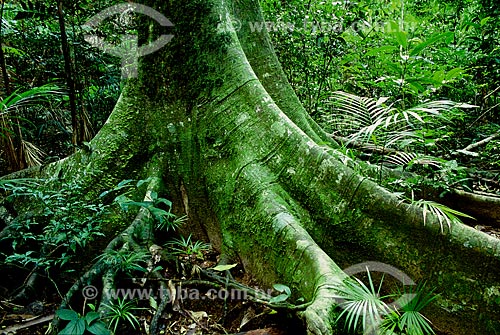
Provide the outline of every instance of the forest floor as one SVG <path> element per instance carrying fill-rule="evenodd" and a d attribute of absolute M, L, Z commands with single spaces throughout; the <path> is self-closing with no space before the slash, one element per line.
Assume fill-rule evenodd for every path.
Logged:
<path fill-rule="evenodd" d="M 180 256 L 173 262 L 162 262 L 162 274 L 168 281 L 168 286 L 175 289 L 176 298 L 169 302 L 159 321 L 159 333 L 169 335 L 233 334 L 258 335 L 268 335 L 305 334 L 302 323 L 290 313 L 274 310 L 261 303 L 257 303 L 246 297 L 244 292 L 226 288 L 215 289 L 210 283 L 211 279 L 203 278 L 195 269 L 207 270 L 217 264 L 219 255 L 213 251 L 204 251 L 202 257 Z M 24 306 L 6 301 L 0 297 L 0 335 L 44 335 L 60 303 L 61 299 L 50 284 L 37 293 L 38 298 Z M 135 308 L 134 313 L 138 322 L 134 326 L 126 320 L 121 320 L 115 333 L 128 335 L 149 334 L 149 325 L 155 313 L 156 303 L 145 297 L 130 299 L 134 301 Z M 132 293 L 149 292 L 156 285 L 151 279 L 141 278 L 123 278 L 116 284 Z M 259 287 L 253 279 L 239 265 L 231 270 L 231 281 L 254 289 L 271 292 Z M 3 283 L 0 278 L 0 288 L 5 292 L 13 283 Z"/>

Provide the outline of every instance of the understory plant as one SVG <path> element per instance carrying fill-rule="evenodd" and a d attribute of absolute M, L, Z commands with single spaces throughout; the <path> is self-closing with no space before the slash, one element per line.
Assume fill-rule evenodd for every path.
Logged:
<path fill-rule="evenodd" d="M 97 258 L 102 262 L 115 271 L 130 275 L 131 276 L 134 271 L 147 272 L 146 266 L 147 262 L 151 259 L 151 255 L 145 252 L 137 251 L 133 251 L 124 249 L 116 250 L 110 249 L 112 250 L 106 250 Z"/>
<path fill-rule="evenodd" d="M 423 335 L 434 334 L 430 321 L 420 312 L 437 297 L 430 292 L 426 292 L 425 285 L 405 286 L 403 290 L 398 290 L 397 294 L 393 293 L 382 295 L 383 275 L 378 286 L 373 280 L 369 270 L 367 269 L 367 286 L 361 279 L 348 277 L 342 283 L 335 286 L 338 305 L 342 310 L 337 318 L 337 323 L 343 321 L 348 332 L 353 333 L 360 329 L 367 335 Z"/>
<path fill-rule="evenodd" d="M 110 331 L 100 319 L 100 315 L 98 312 L 92 311 L 89 312 L 84 315 L 81 315 L 74 311 L 69 309 L 61 309 L 56 311 L 56 315 L 62 320 L 69 321 L 65 328 L 61 330 L 58 334 L 61 335 L 83 335 L 86 331 L 92 334 L 99 335 L 109 335 L 112 333 Z"/>
<path fill-rule="evenodd" d="M 401 150 L 406 148 L 419 149 L 436 145 L 435 143 L 424 137 L 422 130 L 428 128 L 439 127 L 446 123 L 447 118 L 462 113 L 459 109 L 476 107 L 468 104 L 459 103 L 448 100 L 427 101 L 406 109 L 397 108 L 386 104 L 389 98 L 383 97 L 377 100 L 367 97 L 361 97 L 356 95 L 338 91 L 333 93 L 328 103 L 329 112 L 324 114 L 325 124 L 332 134 L 344 137 L 348 143 L 353 142 L 363 144 L 371 144 L 387 148 L 395 148 Z"/>
<path fill-rule="evenodd" d="M 121 322 L 126 322 L 131 325 L 135 330 L 138 325 L 139 327 L 139 322 L 137 318 L 134 314 L 134 312 L 145 308 L 138 308 L 135 300 L 128 300 L 128 301 L 124 298 L 118 298 L 114 303 L 108 304 L 103 303 L 103 305 L 107 310 L 107 315 L 105 318 L 109 325 L 109 327 L 115 334 Z"/>
<path fill-rule="evenodd" d="M 449 207 L 433 201 L 421 199 L 417 200 L 411 200 L 411 206 L 417 207 L 422 209 L 424 220 L 424 224 L 426 224 L 429 213 L 433 215 L 437 218 L 439 224 L 441 232 L 444 233 L 444 228 L 446 224 L 448 230 L 452 230 L 452 223 L 457 223 L 462 222 L 459 217 L 474 219 L 474 218 L 462 212 L 453 209 Z"/>
<path fill-rule="evenodd" d="M 398 334 L 417 335 L 434 334 L 430 320 L 421 313 L 421 311 L 439 296 L 433 294 L 433 290 L 429 291 L 426 291 L 425 284 L 420 284 L 415 286 L 405 286 L 403 290 L 398 292 L 400 299 L 401 306 L 397 309 L 393 309 L 390 314 L 386 315 L 381 325 L 381 330 L 387 334 Z"/>
<path fill-rule="evenodd" d="M 421 199 L 414 200 L 414 190 L 428 181 L 432 182 L 434 188 L 438 187 L 444 192 L 449 191 L 453 185 L 465 185 L 468 179 L 463 167 L 458 166 L 457 161 L 449 161 L 426 154 L 427 150 L 435 145 L 435 141 L 431 141 L 423 136 L 424 127 L 439 127 L 450 113 L 460 113 L 459 108 L 470 108 L 475 106 L 445 100 L 439 101 L 431 101 L 405 110 L 401 110 L 385 105 L 387 98 L 376 99 L 361 97 L 343 92 L 335 92 L 332 97 L 332 105 L 333 111 L 328 120 L 331 127 L 332 135 L 336 136 L 348 144 L 355 144 L 378 153 L 379 164 L 399 168 L 408 171 L 413 169 L 423 174 L 416 181 L 405 177 L 406 189 L 397 188 L 393 191 L 404 191 L 411 192 L 411 198 L 407 198 L 412 206 L 422 208 L 425 224 L 428 213 L 432 213 L 437 217 L 442 233 L 445 225 L 451 230 L 451 222 L 460 221 L 459 217 L 473 218 L 470 216 L 433 201 Z M 391 185 L 397 187 L 402 185 L 392 181 Z"/>
<path fill-rule="evenodd" d="M 189 256 L 193 255 L 199 258 L 203 258 L 203 251 L 206 251 L 210 249 L 210 244 L 200 241 L 193 241 L 191 234 L 186 238 L 182 235 L 178 238 L 174 238 L 166 244 L 174 254 L 179 255 L 185 255 Z"/>
<path fill-rule="evenodd" d="M 184 224 L 187 219 L 187 216 L 178 216 L 172 213 L 172 202 L 165 198 L 159 196 L 158 193 L 153 191 L 148 193 L 148 199 L 141 201 L 136 201 L 131 198 L 133 194 L 138 188 L 151 182 L 151 178 L 147 178 L 139 181 L 129 179 L 121 181 L 117 186 L 100 194 L 100 198 L 106 199 L 106 198 L 115 194 L 114 203 L 118 204 L 122 210 L 127 211 L 131 208 L 143 208 L 148 211 L 156 229 L 165 231 L 174 230 Z"/>
<path fill-rule="evenodd" d="M 27 129 L 32 128 L 32 122 L 25 115 L 27 110 L 34 109 L 36 106 L 55 98 L 63 93 L 61 89 L 57 86 L 52 84 L 45 85 L 24 90 L 19 89 L 4 98 L 0 100 L 0 142 L 2 150 L 0 152 L 5 158 L 9 165 L 9 168 L 14 171 L 20 169 L 41 164 L 44 153 L 40 148 L 28 140 L 29 138 Z"/>
<path fill-rule="evenodd" d="M 1 239 L 11 241 L 14 253 L 4 259 L 5 263 L 15 263 L 38 270 L 46 271 L 56 266 L 62 269 L 69 262 L 75 259 L 76 255 L 95 239 L 103 236 L 102 224 L 105 219 L 107 207 L 101 203 L 86 199 L 83 195 L 84 191 L 78 183 L 74 182 L 62 183 L 55 179 L 35 181 L 27 180 L 16 180 L 4 181 L 0 186 L 5 193 L 6 200 L 14 203 L 18 199 L 24 199 L 29 201 L 30 207 L 26 209 L 24 214 L 13 220 L 2 234 Z"/>

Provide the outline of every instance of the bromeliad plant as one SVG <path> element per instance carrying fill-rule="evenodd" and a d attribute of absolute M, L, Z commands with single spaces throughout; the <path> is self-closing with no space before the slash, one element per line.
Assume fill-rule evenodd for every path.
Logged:
<path fill-rule="evenodd" d="M 140 326 L 137 318 L 134 314 L 134 311 L 137 311 L 143 309 L 136 306 L 136 300 L 130 300 L 128 301 L 124 298 L 119 298 L 114 303 L 108 304 L 103 303 L 103 305 L 107 311 L 107 315 L 105 318 L 109 324 L 109 328 L 113 330 L 114 334 L 122 321 L 129 323 L 135 330 L 137 326 Z"/>
<path fill-rule="evenodd" d="M 210 244 L 205 243 L 201 241 L 192 241 L 191 234 L 186 238 L 181 235 L 180 238 L 175 238 L 167 244 L 174 254 L 179 255 L 184 255 L 191 256 L 193 255 L 200 259 L 203 258 L 203 251 L 210 250 Z"/>

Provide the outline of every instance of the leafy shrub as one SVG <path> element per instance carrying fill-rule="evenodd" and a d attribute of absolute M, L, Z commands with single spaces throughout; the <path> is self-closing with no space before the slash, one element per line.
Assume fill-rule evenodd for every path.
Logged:
<path fill-rule="evenodd" d="M 7 191 L 7 200 L 14 201 L 20 196 L 30 204 L 25 213 L 14 220 L 8 227 L 9 234 L 2 238 L 11 242 L 15 253 L 5 258 L 6 263 L 19 263 L 25 266 L 29 265 L 47 270 L 55 266 L 62 267 L 77 256 L 79 251 L 83 250 L 90 242 L 103 235 L 101 228 L 106 212 L 106 206 L 98 202 L 94 202 L 90 199 L 85 199 L 82 188 L 77 182 L 62 183 L 56 180 L 47 180 L 29 181 L 8 181 L 0 185 L 1 189 Z"/>
<path fill-rule="evenodd" d="M 94 311 L 89 312 L 85 315 L 80 315 L 74 311 L 69 309 L 61 309 L 56 311 L 56 314 L 60 319 L 69 321 L 65 328 L 61 330 L 58 334 L 61 335 L 83 335 L 87 331 L 93 334 L 98 335 L 109 335 L 111 334 L 110 330 L 106 328 L 105 324 L 103 322 L 99 321 L 100 317 L 99 313 Z"/>

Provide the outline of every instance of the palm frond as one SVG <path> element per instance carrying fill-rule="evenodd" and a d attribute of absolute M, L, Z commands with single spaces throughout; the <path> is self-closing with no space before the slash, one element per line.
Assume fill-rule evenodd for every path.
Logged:
<path fill-rule="evenodd" d="M 437 116 L 442 114 L 442 112 L 450 110 L 454 108 L 477 108 L 478 106 L 468 104 L 464 103 L 460 103 L 449 100 L 438 100 L 434 101 L 430 101 L 426 102 L 408 109 L 408 111 L 417 112 L 422 112 L 432 114 Z"/>
<path fill-rule="evenodd" d="M 22 91 L 19 89 L 15 91 L 5 98 L 0 101 L 0 113 L 7 113 L 21 107 L 26 107 L 33 104 L 40 102 L 42 100 L 47 100 L 47 98 L 54 95 L 63 94 L 63 92 L 57 85 L 51 84 L 47 84 L 42 86 L 29 89 L 30 90 Z"/>
<path fill-rule="evenodd" d="M 390 296 L 380 297 L 380 292 L 383 280 L 382 279 L 377 290 L 367 267 L 368 280 L 369 284 L 368 286 L 354 276 L 354 280 L 347 278 L 340 284 L 336 286 L 337 293 L 335 297 L 341 299 L 339 305 L 343 310 L 337 318 L 337 322 L 343 317 L 345 317 L 345 325 L 348 330 L 355 330 L 361 324 L 364 331 L 378 328 L 382 320 L 382 316 L 390 312 L 389 306 L 382 300 Z"/>
<path fill-rule="evenodd" d="M 0 143 L 3 148 L 3 154 L 9 164 L 9 168 L 14 171 L 29 166 L 40 165 L 44 153 L 40 149 L 30 142 L 23 140 L 23 124 L 32 122 L 26 118 L 21 117 L 20 109 L 34 106 L 43 101 L 48 101 L 48 98 L 63 93 L 59 87 L 53 84 L 47 84 L 42 86 L 33 88 L 23 91 L 19 89 L 0 101 Z"/>
<path fill-rule="evenodd" d="M 412 206 L 422 209 L 423 213 L 423 217 L 424 225 L 426 224 L 428 214 L 430 213 L 436 217 L 440 226 L 441 232 L 444 233 L 444 225 L 446 225 L 451 232 L 453 222 L 461 223 L 459 217 L 463 217 L 467 218 L 474 219 L 473 217 L 461 212 L 455 210 L 449 207 L 439 203 L 432 201 L 421 199 L 416 201 L 412 201 Z"/>
<path fill-rule="evenodd" d="M 42 164 L 43 156 L 44 158 L 45 154 L 42 150 L 32 143 L 24 140 L 22 140 L 21 143 L 22 148 L 21 150 L 21 154 L 23 157 L 28 167 L 40 165 Z"/>
<path fill-rule="evenodd" d="M 402 292 L 397 293 L 401 296 L 402 305 L 399 311 L 395 311 L 386 317 L 381 326 L 382 330 L 388 330 L 393 331 L 397 329 L 399 331 L 411 335 L 421 335 L 434 334 L 430 320 L 423 315 L 421 311 L 434 300 L 439 296 L 434 294 L 432 289 L 429 293 L 425 289 L 425 284 L 420 284 L 416 286 L 405 286 Z"/>
<path fill-rule="evenodd" d="M 81 140 L 84 141 L 90 141 L 93 137 L 94 131 L 91 124 L 90 117 L 87 111 L 84 109 L 81 114 L 81 130 L 80 128 L 81 136 Z"/>
<path fill-rule="evenodd" d="M 394 142 L 394 135 L 399 136 L 403 131 L 409 136 L 409 130 L 406 126 L 410 120 L 410 116 L 412 116 L 422 123 L 423 121 L 418 114 L 412 111 L 400 113 L 395 109 L 391 107 L 386 107 L 382 105 L 385 99 L 374 100 L 373 98 L 361 97 L 351 94 L 343 92 L 334 92 L 329 104 L 333 107 L 333 115 L 328 117 L 327 122 L 333 123 L 336 128 L 348 138 L 352 141 L 370 142 L 368 141 L 378 142 L 374 135 L 377 130 L 382 128 L 394 132 L 390 142 Z M 383 141 L 386 142 L 388 133 L 385 134 Z M 382 134 L 377 134 L 377 138 Z"/>

